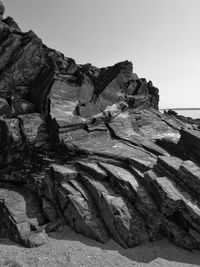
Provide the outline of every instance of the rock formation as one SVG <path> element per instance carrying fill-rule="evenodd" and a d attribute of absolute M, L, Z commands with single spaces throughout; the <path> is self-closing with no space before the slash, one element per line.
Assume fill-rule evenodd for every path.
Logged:
<path fill-rule="evenodd" d="M 165 111 L 167 110 L 164 111 L 165 114 L 176 118 L 184 122 L 185 123 L 193 125 L 193 129 L 194 128 L 200 129 L 200 118 L 195 119 L 190 117 L 186 117 L 178 114 L 178 113 L 173 110 L 169 109 L 170 110 Z"/>
<path fill-rule="evenodd" d="M 5 8 L 2 2 L 0 0 L 0 23 L 2 21 L 5 10 Z"/>
<path fill-rule="evenodd" d="M 45 46 L 33 31 L 23 33 L 15 21 L 9 17 L 0 21 L 0 227 L 0 237 L 8 237 L 29 247 L 39 246 L 47 242 L 47 233 L 56 229 L 61 225 L 67 224 L 77 232 L 103 243 L 112 238 L 125 248 L 132 247 L 147 241 L 153 241 L 166 237 L 178 245 L 187 249 L 200 249 L 200 198 L 200 161 L 198 147 L 194 145 L 200 142 L 200 137 L 195 125 L 188 124 L 176 118 L 158 111 L 159 92 L 152 83 L 138 77 L 133 71 L 133 64 L 127 60 L 110 67 L 98 68 L 90 64 L 78 65 L 72 58 L 67 58 L 61 53 Z M 0 4 L 0 15 L 4 9 Z"/>

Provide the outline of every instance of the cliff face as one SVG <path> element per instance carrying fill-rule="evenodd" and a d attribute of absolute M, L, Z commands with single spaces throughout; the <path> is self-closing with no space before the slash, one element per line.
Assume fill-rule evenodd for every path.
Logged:
<path fill-rule="evenodd" d="M 111 237 L 124 247 L 133 247 L 143 242 L 157 240 L 165 236 L 180 246 L 189 249 L 199 249 L 200 219 L 199 189 L 200 173 L 198 153 L 194 153 L 187 144 L 190 139 L 192 145 L 199 139 L 195 125 L 189 125 L 173 117 L 158 112 L 158 89 L 144 79 L 140 79 L 133 72 L 133 64 L 127 60 L 110 67 L 98 68 L 90 64 L 78 65 L 73 59 L 67 58 L 61 53 L 47 47 L 42 42 L 33 32 L 23 33 L 13 19 L 0 17 L 0 221 L 0 237 L 8 237 L 27 246 L 38 246 L 46 242 L 46 234 L 63 224 L 68 224 L 76 231 L 104 243 Z M 4 10 L 0 3 L 0 16 Z"/>

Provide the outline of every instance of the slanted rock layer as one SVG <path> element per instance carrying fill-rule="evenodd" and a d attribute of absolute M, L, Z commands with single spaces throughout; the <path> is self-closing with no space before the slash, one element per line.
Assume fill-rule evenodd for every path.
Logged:
<path fill-rule="evenodd" d="M 29 247 L 39 246 L 47 241 L 47 233 L 57 229 L 63 224 L 67 224 L 77 232 L 104 243 L 112 238 L 122 246 L 126 248 L 167 237 L 179 246 L 189 249 L 200 249 L 200 198 L 200 164 L 198 148 L 200 137 L 196 125 L 186 123 L 173 116 L 158 112 L 158 89 L 144 79 L 140 79 L 133 71 L 132 62 L 126 61 L 104 68 L 97 68 L 90 64 L 78 65 L 73 59 L 67 58 L 61 53 L 45 46 L 39 38 L 31 31 L 24 34 L 13 19 L 0 17 L 0 237 L 8 237 Z M 0 2 L 0 16 L 3 15 L 4 9 Z"/>

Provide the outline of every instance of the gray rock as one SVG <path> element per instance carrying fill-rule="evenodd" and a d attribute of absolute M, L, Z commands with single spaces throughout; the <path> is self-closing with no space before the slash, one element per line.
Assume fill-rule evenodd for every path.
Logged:
<path fill-rule="evenodd" d="M 40 147 L 46 144 L 48 136 L 46 123 L 45 121 L 45 117 L 43 114 L 35 113 L 31 113 L 33 114 L 28 114 L 19 116 L 21 122 L 23 135 L 26 140 L 27 143 L 32 144 L 37 147 Z"/>
<path fill-rule="evenodd" d="M 44 219 L 40 208 L 39 203 L 32 193 L 24 189 L 18 187 L 8 186 L 5 184 L 1 184 L 0 193 L 1 193 L 0 208 L 1 217 L 0 222 L 0 236 L 5 235 L 14 241 L 19 242 L 29 247 L 29 243 L 27 243 L 27 237 L 33 234 L 32 230 L 36 230 L 40 225 L 44 224 Z"/>
<path fill-rule="evenodd" d="M 2 21 L 5 10 L 5 8 L 2 2 L 0 0 L 0 21 Z"/>
<path fill-rule="evenodd" d="M 43 229 L 43 231 L 30 233 L 25 242 L 26 246 L 30 248 L 37 247 L 41 246 L 47 243 L 48 242 L 48 238 L 46 233 Z"/>
<path fill-rule="evenodd" d="M 99 216 L 91 197 L 81 184 L 77 185 L 82 189 L 80 190 L 75 189 L 71 184 L 66 183 L 62 183 L 59 188 L 59 191 L 58 195 L 61 194 L 65 195 L 66 200 L 66 204 L 64 208 L 64 212 L 63 213 L 67 222 L 76 232 L 81 233 L 87 236 L 97 240 L 103 243 L 107 242 L 108 238 L 108 234 L 104 224 Z"/>
<path fill-rule="evenodd" d="M 200 193 L 200 169 L 198 165 L 193 162 L 188 160 L 183 162 L 178 171 L 177 175 L 182 182 L 188 187 L 190 188 L 192 192 L 196 193 L 197 197 Z"/>
<path fill-rule="evenodd" d="M 188 249 L 200 249 L 200 244 L 199 163 L 200 157 L 198 144 L 200 139 L 198 131 L 188 131 L 188 127 L 198 129 L 198 125 L 188 125 L 188 121 L 173 115 L 163 114 L 158 111 L 159 91 L 151 82 L 141 79 L 133 72 L 133 64 L 127 60 L 105 68 L 98 68 L 90 64 L 78 65 L 73 59 L 65 57 L 62 53 L 46 47 L 33 31 L 23 33 L 12 18 L 1 19 L 5 9 L 0 3 L 0 117 L 0 199 L 0 236 L 8 237 L 29 247 L 40 246 L 48 240 L 44 229 L 48 232 L 58 228 L 64 224 L 68 224 L 77 232 L 104 243 L 111 237 L 124 247 L 132 247 L 147 241 L 153 241 L 166 236 L 178 245 Z"/>
<path fill-rule="evenodd" d="M 95 179 L 104 180 L 107 178 L 107 174 L 97 163 L 93 162 L 78 161 L 76 162 L 81 169 L 82 170 L 88 174 L 90 176 Z"/>
<path fill-rule="evenodd" d="M 149 240 L 149 238 L 146 227 L 144 221 L 135 208 L 127 201 L 122 197 L 118 195 L 105 183 L 101 183 L 92 179 L 90 179 L 84 176 L 84 183 L 95 200 L 96 203 L 99 208 L 102 217 L 113 238 L 124 247 L 133 247 L 141 243 Z"/>
<path fill-rule="evenodd" d="M 11 116 L 11 109 L 9 105 L 5 99 L 1 98 L 0 99 L 0 117 L 3 116 L 7 118 L 10 118 Z"/>
<path fill-rule="evenodd" d="M 22 115 L 30 113 L 34 113 L 35 109 L 33 104 L 26 100 L 25 100 L 18 98 L 16 98 L 12 100 L 12 107 L 13 113 L 15 116 Z"/>
<path fill-rule="evenodd" d="M 180 133 L 181 133 L 181 136 L 179 144 L 184 147 L 187 151 L 189 153 L 197 157 L 198 161 L 200 158 L 200 152 L 199 154 L 200 148 L 200 131 L 194 130 L 182 129 Z"/>
<path fill-rule="evenodd" d="M 49 167 L 51 167 L 52 177 L 54 179 L 58 181 L 64 182 L 67 181 L 75 179 L 77 179 L 78 173 L 75 169 L 70 168 L 70 166 L 64 165 L 53 164 Z"/>

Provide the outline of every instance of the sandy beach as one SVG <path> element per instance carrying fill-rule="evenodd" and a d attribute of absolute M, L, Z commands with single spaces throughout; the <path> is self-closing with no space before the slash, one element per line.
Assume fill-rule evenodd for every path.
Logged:
<path fill-rule="evenodd" d="M 18 266 L 33 267 L 82 267 L 80 266 L 89 267 L 106 267 L 117 266 L 121 267 L 140 266 L 178 266 L 182 267 L 191 266 L 200 266 L 200 252 L 196 251 L 190 252 L 175 246 L 167 240 L 163 240 L 156 242 L 143 244 L 143 245 L 130 249 L 124 249 L 115 242 L 111 240 L 105 245 L 85 237 L 76 233 L 68 227 L 66 227 L 60 232 L 55 232 L 50 234 L 49 241 L 46 245 L 37 248 L 29 249 L 21 246 L 6 239 L 0 239 L 0 266 L 14 266 L 12 265 L 5 265 L 8 259 L 12 259 L 22 264 Z"/>

